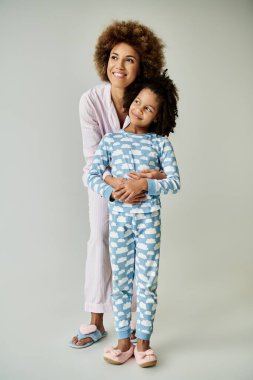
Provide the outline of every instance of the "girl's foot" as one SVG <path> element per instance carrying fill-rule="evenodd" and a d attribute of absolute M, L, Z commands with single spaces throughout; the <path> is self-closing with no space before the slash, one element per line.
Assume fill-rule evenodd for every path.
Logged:
<path fill-rule="evenodd" d="M 143 368 L 155 366 L 157 363 L 157 358 L 154 352 L 150 347 L 150 342 L 146 340 L 142 340 L 138 339 L 137 344 L 134 350 L 134 354 L 137 364 Z"/>
<path fill-rule="evenodd" d="M 117 346 L 113 349 L 118 350 L 119 350 L 123 352 L 125 352 L 129 350 L 132 345 L 130 341 L 130 338 L 125 338 L 127 339 L 119 339 L 118 342 Z"/>
<path fill-rule="evenodd" d="M 105 349 L 104 354 L 104 358 L 108 363 L 116 365 L 119 365 L 124 363 L 132 357 L 134 352 L 134 348 L 130 341 L 129 337 L 128 339 L 122 339 L 118 341 L 118 345 L 114 348 L 112 347 Z"/>
<path fill-rule="evenodd" d="M 91 320 L 90 324 L 95 325 L 97 328 L 101 333 L 102 335 L 105 331 L 105 329 L 103 323 L 103 314 L 99 313 L 91 313 Z M 87 338 L 82 339 L 78 340 L 78 336 L 77 335 L 72 338 L 72 343 L 77 346 L 82 346 L 90 342 L 92 342 L 92 339 L 87 337 Z"/>
<path fill-rule="evenodd" d="M 150 342 L 149 340 L 145 340 L 137 339 L 137 347 L 138 351 L 144 352 L 145 351 L 149 349 L 150 349 Z"/>

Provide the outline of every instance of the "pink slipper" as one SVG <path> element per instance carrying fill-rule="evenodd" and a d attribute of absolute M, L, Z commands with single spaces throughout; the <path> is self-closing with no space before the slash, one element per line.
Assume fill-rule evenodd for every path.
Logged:
<path fill-rule="evenodd" d="M 129 350 L 125 352 L 120 351 L 122 350 L 116 349 L 115 349 L 112 347 L 105 349 L 104 354 L 104 358 L 108 363 L 112 364 L 119 365 L 124 363 L 133 356 L 134 350 L 134 349 L 133 345 L 131 345 Z"/>
<path fill-rule="evenodd" d="M 151 367 L 156 365 L 157 363 L 157 358 L 153 350 L 151 349 L 149 349 L 143 352 L 137 350 L 137 345 L 134 350 L 134 354 L 136 361 L 138 365 L 144 368 L 147 367 Z"/>

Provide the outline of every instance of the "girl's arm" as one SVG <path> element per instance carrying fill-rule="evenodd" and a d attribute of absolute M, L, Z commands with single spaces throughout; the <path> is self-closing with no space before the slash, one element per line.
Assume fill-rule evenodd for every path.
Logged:
<path fill-rule="evenodd" d="M 99 144 L 94 156 L 90 169 L 87 176 L 87 184 L 92 190 L 96 192 L 103 197 L 109 200 L 111 194 L 114 188 L 104 182 L 103 178 L 103 174 L 105 170 L 110 164 L 110 145 L 108 139 L 110 139 L 109 134 L 105 135 Z"/>
<path fill-rule="evenodd" d="M 160 162 L 164 172 L 167 177 L 163 179 L 159 180 L 155 179 L 147 179 L 147 190 L 149 195 L 160 195 L 161 193 L 166 194 L 169 192 L 176 193 L 180 190 L 180 178 L 177 164 L 176 159 L 173 148 L 171 144 L 167 138 L 164 138 L 160 145 Z"/>
<path fill-rule="evenodd" d="M 126 179 L 117 177 L 114 177 L 110 175 L 107 175 L 104 179 L 104 180 L 106 183 L 114 188 L 116 188 L 121 185 L 126 181 Z"/>
<path fill-rule="evenodd" d="M 180 179 L 176 160 L 172 146 L 170 142 L 165 138 L 161 142 L 159 147 L 160 153 L 160 162 L 163 168 L 166 178 L 160 180 L 154 179 L 150 179 L 142 178 L 138 180 L 130 180 L 121 185 L 113 194 L 117 195 L 119 200 L 126 202 L 128 201 L 129 197 L 133 196 L 141 191 L 146 191 L 150 195 L 156 196 L 162 194 L 160 193 L 167 194 L 170 190 L 174 195 L 180 188 Z"/>

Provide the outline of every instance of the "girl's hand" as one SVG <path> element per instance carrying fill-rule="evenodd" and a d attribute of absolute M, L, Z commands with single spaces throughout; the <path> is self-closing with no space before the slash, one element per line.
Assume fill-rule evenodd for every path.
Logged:
<path fill-rule="evenodd" d="M 137 180 L 138 179 L 145 178 L 161 180 L 166 178 L 166 174 L 162 171 L 160 171 L 152 169 L 145 169 L 140 172 L 132 171 L 128 173 L 128 176 L 129 178 Z"/>
<path fill-rule="evenodd" d="M 105 177 L 104 182 L 111 186 L 111 187 L 116 188 L 117 188 L 123 184 L 123 183 L 127 180 L 123 178 L 119 178 L 108 175 L 108 176 Z"/>
<path fill-rule="evenodd" d="M 137 180 L 128 180 L 114 191 L 113 191 L 112 195 L 114 198 L 119 200 L 123 202 L 131 203 L 133 203 L 129 201 L 135 200 L 135 203 L 139 203 L 142 200 L 146 199 L 146 195 L 143 194 L 148 190 L 148 185 L 146 180 L 144 179 L 139 179 Z"/>

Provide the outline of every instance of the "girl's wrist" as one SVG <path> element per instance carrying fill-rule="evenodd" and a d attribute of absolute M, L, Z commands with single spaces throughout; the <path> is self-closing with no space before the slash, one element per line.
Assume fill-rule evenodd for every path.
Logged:
<path fill-rule="evenodd" d="M 110 175 L 108 175 L 104 178 L 104 182 L 109 185 L 113 187 L 112 185 L 113 179 L 114 178 Z"/>

